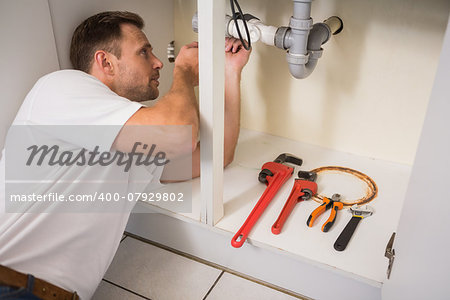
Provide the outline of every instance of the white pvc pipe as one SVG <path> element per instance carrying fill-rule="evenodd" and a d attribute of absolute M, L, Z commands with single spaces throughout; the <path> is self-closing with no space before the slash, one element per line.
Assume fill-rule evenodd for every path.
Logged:
<path fill-rule="evenodd" d="M 270 46 L 274 46 L 274 41 L 276 32 L 278 28 L 273 26 L 268 26 L 264 24 L 258 19 L 252 19 L 247 22 L 247 26 L 249 30 L 251 43 L 256 43 L 254 42 L 260 41 Z M 239 39 L 239 37 L 235 23 L 231 18 L 232 17 L 227 17 L 227 35 Z M 242 36 L 247 41 L 247 36 L 243 22 L 240 18 L 237 22 Z"/>

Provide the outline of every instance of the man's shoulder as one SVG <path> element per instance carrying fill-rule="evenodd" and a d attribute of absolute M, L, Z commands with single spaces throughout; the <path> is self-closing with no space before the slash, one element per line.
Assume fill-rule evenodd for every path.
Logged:
<path fill-rule="evenodd" d="M 98 80 L 93 76 L 89 74 L 82 71 L 71 69 L 66 69 L 62 70 L 59 70 L 45 75 L 40 78 L 40 81 L 56 81 L 60 80 L 69 82 L 73 80 Z"/>
<path fill-rule="evenodd" d="M 66 69 L 53 72 L 45 75 L 38 80 L 35 86 L 40 92 L 40 94 L 56 94 L 60 95 L 61 93 L 66 94 L 68 90 L 76 94 L 77 92 L 88 93 L 90 91 L 95 91 L 110 94 L 110 89 L 95 77 L 82 71 L 71 69 Z"/>

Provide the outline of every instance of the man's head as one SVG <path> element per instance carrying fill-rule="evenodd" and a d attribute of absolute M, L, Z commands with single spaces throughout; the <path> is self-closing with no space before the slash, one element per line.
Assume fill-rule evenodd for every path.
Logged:
<path fill-rule="evenodd" d="M 158 87 L 159 71 L 163 66 L 161 61 L 153 55 L 151 45 L 142 30 L 144 23 L 141 17 L 134 13 L 114 11 L 100 13 L 87 19 L 77 27 L 73 35 L 70 50 L 70 58 L 74 68 L 93 75 L 98 78 L 116 93 L 133 101 L 143 101 L 157 98 L 159 94 Z"/>

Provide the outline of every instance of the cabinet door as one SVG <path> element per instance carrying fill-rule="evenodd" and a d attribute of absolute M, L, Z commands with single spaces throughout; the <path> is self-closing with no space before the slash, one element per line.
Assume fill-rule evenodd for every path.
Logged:
<path fill-rule="evenodd" d="M 415 299 L 449 299 L 450 295 L 450 200 L 450 37 L 450 24 L 449 22 L 444 40 L 439 64 L 420 141 L 415 160 L 394 246 L 396 254 L 390 279 L 384 283 L 382 293 L 382 300 Z"/>

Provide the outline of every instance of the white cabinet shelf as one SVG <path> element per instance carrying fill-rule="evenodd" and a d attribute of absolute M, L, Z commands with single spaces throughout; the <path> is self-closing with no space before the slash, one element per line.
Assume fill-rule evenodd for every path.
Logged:
<path fill-rule="evenodd" d="M 258 174 L 263 163 L 273 160 L 278 154 L 286 152 L 301 157 L 304 161 L 303 166 L 295 168 L 294 174 L 281 189 L 256 224 L 243 248 L 250 244 L 268 249 L 272 249 L 287 255 L 364 282 L 373 286 L 380 287 L 386 276 L 387 260 L 384 256 L 384 250 L 392 232 L 396 231 L 411 169 L 410 166 L 367 158 L 310 145 L 258 132 L 242 129 L 241 132 L 234 162 L 224 170 L 224 216 L 211 230 L 221 229 L 231 238 L 241 226 L 265 189 L 265 185 L 257 180 Z M 348 167 L 366 174 L 374 180 L 378 187 L 378 196 L 370 203 L 375 209 L 374 215 L 361 221 L 346 250 L 340 252 L 334 251 L 333 244 L 351 217 L 346 209 L 339 211 L 335 224 L 327 234 L 320 230 L 323 223 L 328 217 L 329 210 L 317 219 L 312 229 L 306 226 L 306 221 L 309 215 L 320 203 L 312 200 L 299 203 L 289 217 L 281 233 L 277 235 L 271 234 L 271 226 L 277 218 L 290 192 L 298 170 L 307 170 L 330 165 Z M 318 180 L 318 190 L 320 194 L 340 193 L 344 201 L 361 192 L 359 186 L 334 177 L 330 180 L 319 175 Z M 198 224 L 200 220 L 200 181 L 196 179 L 192 181 L 193 187 L 193 212 L 186 214 L 178 214 L 164 210 L 160 212 Z M 234 249 L 238 256 L 241 249 Z M 227 246 L 233 249 L 229 242 Z"/>

